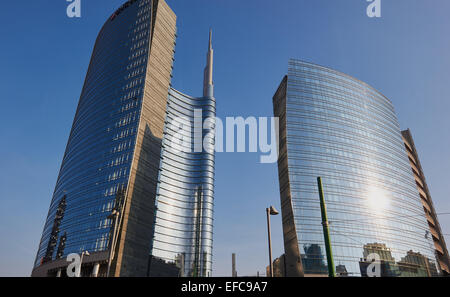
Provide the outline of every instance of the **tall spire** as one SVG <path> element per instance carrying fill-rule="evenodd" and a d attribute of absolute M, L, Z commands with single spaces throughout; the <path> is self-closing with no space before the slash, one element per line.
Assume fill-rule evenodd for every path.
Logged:
<path fill-rule="evenodd" d="M 213 74 L 213 53 L 212 42 L 212 29 L 210 29 L 209 36 L 209 41 L 207 57 L 207 63 L 204 72 L 204 77 L 203 96 L 206 97 L 214 97 L 214 93 Z"/>

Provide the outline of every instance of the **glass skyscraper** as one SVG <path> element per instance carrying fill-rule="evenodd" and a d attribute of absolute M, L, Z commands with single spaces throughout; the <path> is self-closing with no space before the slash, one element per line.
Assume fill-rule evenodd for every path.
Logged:
<path fill-rule="evenodd" d="M 106 21 L 97 38 L 75 116 L 34 265 L 32 276 L 64 276 L 68 263 L 66 257 L 72 253 L 90 252 L 83 259 L 81 275 L 107 276 L 131 276 L 161 275 L 172 276 L 207 276 L 211 274 L 214 154 L 202 150 L 191 155 L 185 154 L 172 155 L 166 140 L 172 116 L 182 113 L 190 120 L 196 107 L 205 113 L 215 117 L 212 77 L 212 51 L 211 40 L 208 49 L 208 63 L 205 72 L 204 97 L 196 98 L 183 95 L 171 88 L 171 82 L 176 34 L 176 16 L 163 0 L 130 0 L 124 4 Z M 202 130 L 214 134 L 214 128 Z"/>
<path fill-rule="evenodd" d="M 174 263 L 175 272 L 182 276 L 211 276 L 212 268 L 214 173 L 214 162 L 215 128 L 214 121 L 216 113 L 212 76 L 213 64 L 213 52 L 210 33 L 207 62 L 204 74 L 204 82 L 203 97 L 192 97 L 170 88 L 167 109 L 166 122 L 162 147 L 162 155 L 158 188 L 157 203 L 157 210 L 152 251 L 152 261 L 150 265 L 151 275 L 160 276 L 170 276 L 171 272 L 160 267 L 164 263 Z M 184 145 L 177 146 L 177 141 L 185 139 Z M 200 135 L 194 132 L 200 128 Z M 200 143 L 201 147 L 196 147 L 196 143 Z M 203 147 L 203 142 L 208 143 Z"/>
<path fill-rule="evenodd" d="M 330 226 L 331 242 L 336 272 L 341 276 L 366 276 L 372 253 L 378 255 L 382 276 L 433 276 L 438 274 L 433 243 L 419 194 L 405 149 L 399 124 L 391 101 L 375 89 L 363 82 L 337 71 L 310 63 L 292 59 L 289 63 L 288 74 L 282 81 L 273 99 L 274 114 L 280 118 L 280 153 L 278 162 L 287 276 L 328 274 L 321 218 L 317 178 L 322 176 Z"/>

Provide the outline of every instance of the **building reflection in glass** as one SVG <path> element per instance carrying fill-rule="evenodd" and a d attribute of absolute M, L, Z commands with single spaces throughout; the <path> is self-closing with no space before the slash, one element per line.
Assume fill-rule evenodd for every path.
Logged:
<path fill-rule="evenodd" d="M 312 244 L 310 245 L 304 246 L 304 252 L 302 255 L 302 261 L 304 269 L 311 274 L 326 274 L 327 272 L 326 257 L 322 251 L 322 247 L 317 244 Z"/>
<path fill-rule="evenodd" d="M 376 250 L 381 253 L 383 274 L 388 276 L 421 275 L 425 272 L 433 275 L 434 260 L 419 261 L 420 255 L 426 259 L 434 259 L 433 241 L 423 236 L 429 229 L 407 154 L 405 150 L 400 127 L 392 102 L 382 94 L 364 82 L 337 71 L 311 63 L 290 59 L 288 70 L 273 98 L 274 115 L 280 118 L 280 142 L 278 166 L 285 249 L 287 268 L 301 259 L 302 269 L 299 274 L 327 274 L 326 259 L 320 256 L 320 251 L 325 251 L 321 219 L 319 197 L 316 178 L 322 176 L 329 221 L 334 262 L 350 276 L 362 276 L 361 268 L 367 264 L 365 250 Z M 429 263 L 429 269 L 424 268 L 423 263 Z M 381 243 L 385 245 L 377 247 L 374 243 Z M 407 252 L 412 250 L 416 256 Z"/>
<path fill-rule="evenodd" d="M 362 257 L 359 263 L 361 275 L 365 277 L 369 276 L 392 277 L 428 277 L 437 276 L 438 274 L 435 263 L 428 258 L 417 252 L 411 250 L 407 252 L 406 256 L 402 257 L 400 261 L 396 262 L 394 257 L 392 255 L 391 249 L 386 246 L 386 244 L 380 243 L 372 243 L 364 245 L 363 259 Z M 379 273 L 378 275 L 374 275 L 375 271 L 375 265 L 378 265 Z M 373 254 L 377 254 L 378 258 L 374 260 Z"/>

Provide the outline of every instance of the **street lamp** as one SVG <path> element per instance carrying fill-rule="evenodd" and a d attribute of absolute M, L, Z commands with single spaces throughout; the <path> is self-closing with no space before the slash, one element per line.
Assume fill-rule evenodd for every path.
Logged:
<path fill-rule="evenodd" d="M 84 251 L 81 253 L 80 262 L 80 268 L 78 273 L 78 277 L 81 277 L 82 264 L 84 256 L 87 255 L 85 256 L 90 256 L 90 253 L 88 251 Z"/>
<path fill-rule="evenodd" d="M 268 207 L 270 208 L 266 208 L 267 219 L 268 235 L 269 255 L 269 268 L 270 268 L 269 272 L 269 276 L 272 277 L 273 277 L 273 267 L 272 256 L 271 237 L 270 217 L 270 215 L 277 215 L 280 213 L 272 206 Z"/>
<path fill-rule="evenodd" d="M 119 212 L 115 209 L 113 209 L 111 213 L 107 218 L 110 219 L 114 220 L 114 227 L 112 236 L 109 249 L 109 255 L 107 271 L 107 277 L 111 276 L 110 275 L 110 273 L 111 263 L 114 256 L 114 250 L 116 238 L 116 232 L 119 214 Z"/>

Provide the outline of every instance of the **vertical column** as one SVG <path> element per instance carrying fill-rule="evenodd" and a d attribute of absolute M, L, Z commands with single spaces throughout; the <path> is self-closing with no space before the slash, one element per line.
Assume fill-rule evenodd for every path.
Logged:
<path fill-rule="evenodd" d="M 98 276 L 100 265 L 99 263 L 95 263 L 92 271 L 92 277 L 98 277 Z"/>
<path fill-rule="evenodd" d="M 232 253 L 232 277 L 237 277 L 236 266 L 236 254 L 234 253 Z"/>

